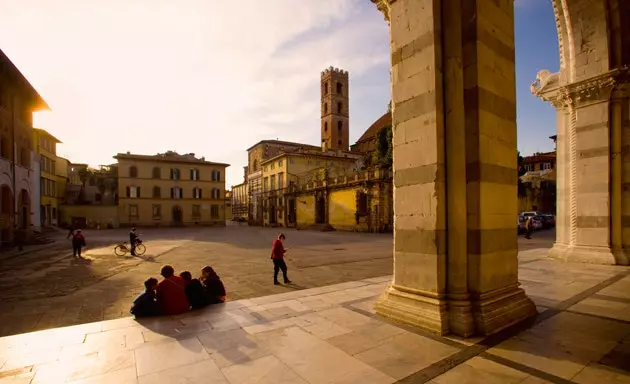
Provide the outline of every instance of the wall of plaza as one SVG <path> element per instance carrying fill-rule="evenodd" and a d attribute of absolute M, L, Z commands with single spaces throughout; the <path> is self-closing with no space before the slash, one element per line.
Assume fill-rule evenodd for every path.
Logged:
<path fill-rule="evenodd" d="M 118 206 L 114 205 L 61 205 L 59 208 L 59 217 L 61 223 L 72 224 L 79 227 L 94 228 L 98 227 L 102 229 L 110 227 L 116 228 L 119 227 L 118 212 Z"/>

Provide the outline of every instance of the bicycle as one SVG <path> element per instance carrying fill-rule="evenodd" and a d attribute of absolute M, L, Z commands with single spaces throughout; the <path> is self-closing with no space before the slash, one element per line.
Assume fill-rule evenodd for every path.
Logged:
<path fill-rule="evenodd" d="M 125 256 L 126 254 L 131 252 L 131 248 L 128 246 L 129 242 L 124 242 L 115 246 L 114 251 L 117 256 Z M 136 245 L 135 250 L 136 256 L 142 256 L 146 252 L 146 248 L 142 241 L 138 239 Z"/>

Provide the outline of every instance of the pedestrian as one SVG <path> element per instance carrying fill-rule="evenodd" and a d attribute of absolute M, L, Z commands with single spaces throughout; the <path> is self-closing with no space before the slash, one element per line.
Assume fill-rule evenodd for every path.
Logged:
<path fill-rule="evenodd" d="M 283 241 L 285 240 L 285 235 L 281 232 L 274 241 L 272 245 L 271 258 L 273 262 L 274 266 L 274 285 L 279 285 L 278 278 L 278 274 L 280 270 L 282 270 L 284 282 L 286 285 L 291 283 L 287 276 L 287 268 L 286 264 L 284 260 L 284 254 L 287 252 L 283 245 Z"/>
<path fill-rule="evenodd" d="M 158 280 L 154 278 L 149 278 L 144 283 L 145 291 L 136 298 L 132 304 L 130 311 L 136 318 L 145 317 L 156 316 L 160 314 L 159 308 L 156 299 L 156 289 L 158 284 Z"/>
<path fill-rule="evenodd" d="M 78 229 L 73 236 L 72 240 L 73 252 L 73 257 L 76 257 L 81 258 L 82 256 L 81 254 L 82 248 L 86 246 L 86 241 L 85 237 L 80 229 Z"/>
<path fill-rule="evenodd" d="M 156 290 L 156 296 L 158 304 L 163 315 L 175 315 L 183 313 L 189 310 L 190 307 L 186 293 L 186 282 L 180 276 L 176 276 L 173 266 L 166 265 L 161 268 L 161 274 L 164 278 L 162 281 L 158 283 Z"/>
<path fill-rule="evenodd" d="M 526 220 L 525 225 L 526 233 L 525 238 L 527 239 L 531 239 L 531 236 L 533 229 L 532 217 L 530 215 Z"/>
<path fill-rule="evenodd" d="M 186 286 L 185 290 L 188 301 L 192 309 L 198 309 L 203 307 L 207 305 L 207 301 L 204 293 L 204 289 L 202 284 L 199 279 L 193 279 L 192 275 L 189 271 L 185 271 L 180 273 L 180 277 L 186 282 Z"/>
<path fill-rule="evenodd" d="M 206 299 L 209 304 L 215 304 L 222 303 L 226 301 L 226 291 L 223 283 L 218 275 L 211 266 L 205 266 L 202 270 L 202 276 L 204 291 Z"/>
<path fill-rule="evenodd" d="M 132 228 L 129 234 L 130 242 L 130 252 L 132 256 L 136 256 L 135 249 L 136 251 L 136 245 L 138 237 L 136 233 L 136 228 Z"/>

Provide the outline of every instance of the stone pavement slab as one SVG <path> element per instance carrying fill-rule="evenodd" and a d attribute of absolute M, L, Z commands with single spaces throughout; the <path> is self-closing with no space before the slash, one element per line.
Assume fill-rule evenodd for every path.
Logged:
<path fill-rule="evenodd" d="M 153 383 L 204 382 L 233 384 L 248 383 L 511 383 L 630 383 L 630 323 L 623 312 L 610 303 L 621 303 L 630 300 L 628 268 L 565 263 L 544 259 L 544 250 L 534 250 L 524 255 L 521 269 L 531 277 L 523 285 L 539 306 L 540 313 L 533 323 L 519 325 L 487 338 L 442 337 L 374 315 L 373 305 L 392 277 L 383 276 L 254 298 L 237 300 L 176 316 L 141 320 L 123 318 L 0 338 L 0 383 Z M 595 314 L 593 300 L 608 302 Z"/>

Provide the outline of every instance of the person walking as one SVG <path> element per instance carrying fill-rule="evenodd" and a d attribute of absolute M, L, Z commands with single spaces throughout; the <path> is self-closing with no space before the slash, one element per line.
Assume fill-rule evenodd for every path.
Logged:
<path fill-rule="evenodd" d="M 274 241 L 272 245 L 271 258 L 273 262 L 274 266 L 274 285 L 279 285 L 278 278 L 279 271 L 282 270 L 284 282 L 285 284 L 289 284 L 292 282 L 288 279 L 287 272 L 287 268 L 286 264 L 284 260 L 284 254 L 287 252 L 283 245 L 283 241 L 285 240 L 285 235 L 281 232 L 278 237 Z"/>
<path fill-rule="evenodd" d="M 532 238 L 531 236 L 533 229 L 532 217 L 530 215 L 526 220 L 525 225 L 526 233 L 525 237 L 526 239 L 530 239 Z"/>
<path fill-rule="evenodd" d="M 72 240 L 73 252 L 73 257 L 77 258 L 75 257 L 81 258 L 82 256 L 81 254 L 82 248 L 86 246 L 86 241 L 85 237 L 80 229 L 78 229 L 73 236 Z"/>
<path fill-rule="evenodd" d="M 130 252 L 132 256 L 136 256 L 135 249 L 136 251 L 136 245 L 138 237 L 138 236 L 136 233 L 136 228 L 132 228 L 129 234 L 130 244 Z"/>

